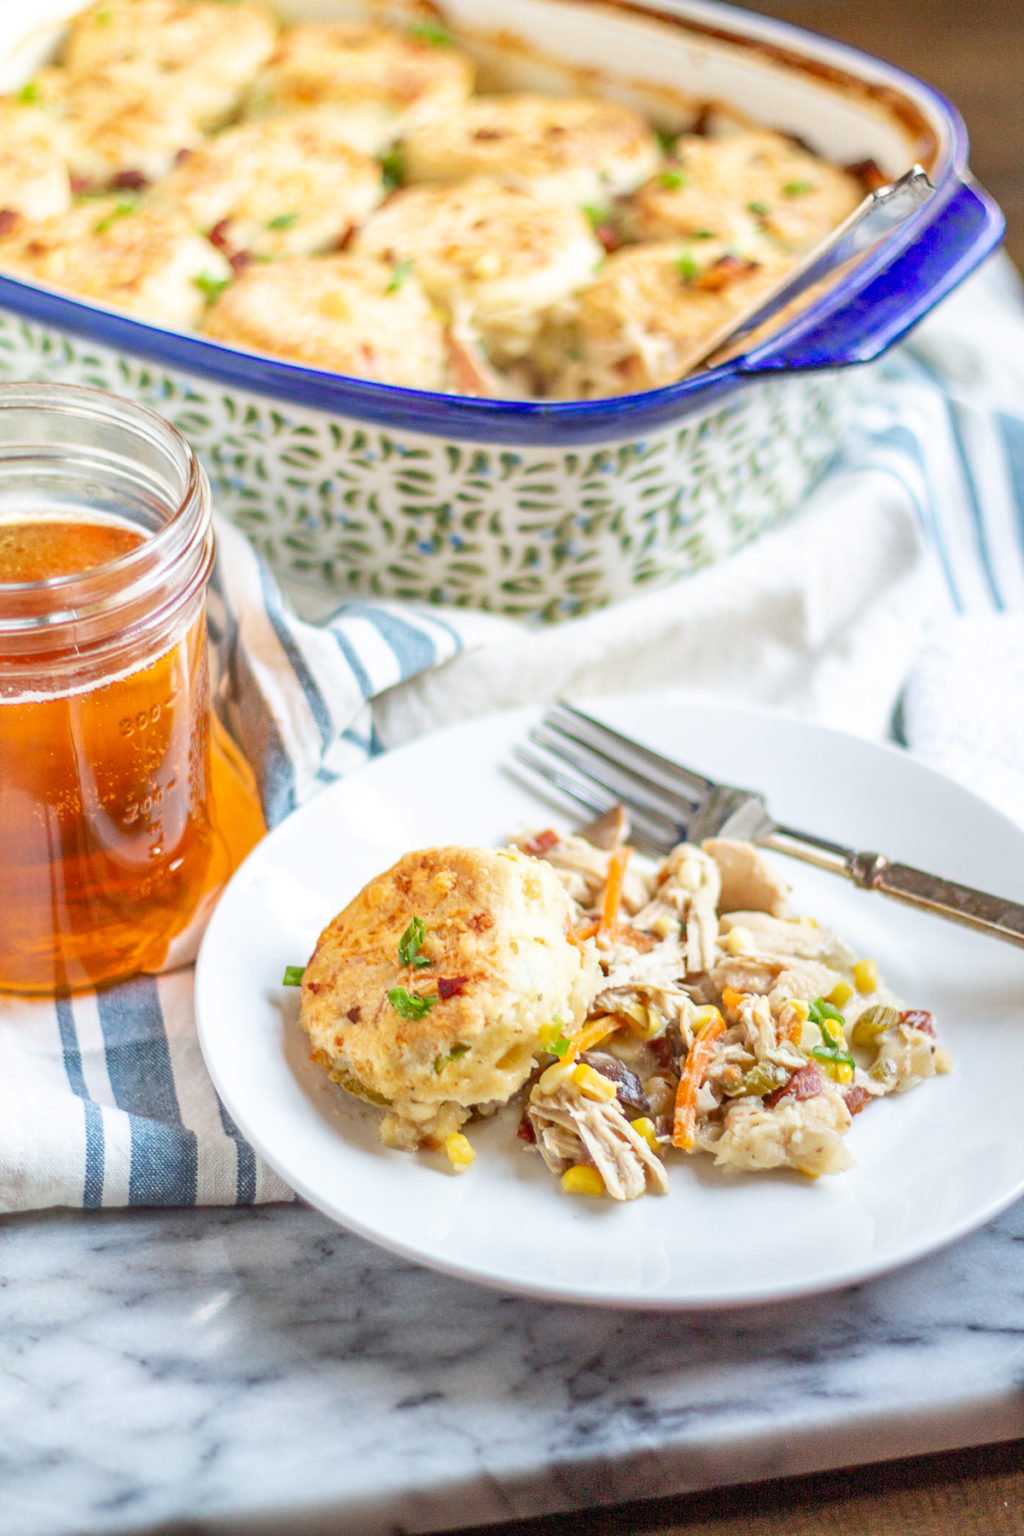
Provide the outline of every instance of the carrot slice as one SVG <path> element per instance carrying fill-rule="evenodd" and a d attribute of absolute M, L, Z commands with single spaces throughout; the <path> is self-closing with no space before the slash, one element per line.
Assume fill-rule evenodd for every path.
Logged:
<path fill-rule="evenodd" d="M 683 1150 L 692 1150 L 695 1143 L 697 1094 L 715 1053 L 718 1039 L 727 1027 L 720 1016 L 708 1021 L 694 1041 L 683 1064 L 675 1099 L 672 1136 L 672 1145 Z"/>
<path fill-rule="evenodd" d="M 587 940 L 596 936 L 600 926 L 599 920 L 595 920 L 576 930 L 571 928 L 567 929 L 567 939 L 579 947 Z"/>
<path fill-rule="evenodd" d="M 599 928 L 599 933 L 614 935 L 616 928 L 619 908 L 621 903 L 625 869 L 632 849 L 629 845 L 620 845 L 611 852 Z"/>

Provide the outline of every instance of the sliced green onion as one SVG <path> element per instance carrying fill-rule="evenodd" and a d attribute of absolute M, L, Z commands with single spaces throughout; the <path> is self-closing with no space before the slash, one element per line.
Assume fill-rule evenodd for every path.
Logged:
<path fill-rule="evenodd" d="M 197 288 L 201 291 L 209 303 L 217 299 L 222 291 L 230 285 L 231 279 L 218 277 L 208 272 L 202 272 L 193 280 Z"/>
<path fill-rule="evenodd" d="M 405 988 L 400 987 L 387 991 L 387 997 L 389 1002 L 402 1017 L 415 1020 L 424 1017 L 438 1000 L 436 995 L 422 996 L 416 993 L 411 993 Z"/>
<path fill-rule="evenodd" d="M 300 217 L 300 213 L 296 211 L 278 215 L 266 222 L 266 228 L 273 230 L 285 229 L 290 227 L 297 222 Z"/>
<path fill-rule="evenodd" d="M 402 965 L 422 968 L 433 964 L 429 958 L 419 953 L 425 938 L 425 927 L 421 918 L 413 916 L 399 941 L 398 948 L 399 961 Z"/>
<path fill-rule="evenodd" d="M 282 980 L 282 985 L 287 986 L 301 986 L 304 974 L 305 966 L 290 965 L 285 968 Z"/>
<path fill-rule="evenodd" d="M 411 273 L 413 269 L 413 263 L 411 258 L 406 257 L 399 260 L 394 268 L 391 279 L 384 292 L 389 293 L 397 291 L 402 285 Z"/>

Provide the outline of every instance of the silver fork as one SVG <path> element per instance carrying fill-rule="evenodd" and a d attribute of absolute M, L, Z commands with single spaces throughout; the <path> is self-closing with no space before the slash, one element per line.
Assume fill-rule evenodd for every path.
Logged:
<path fill-rule="evenodd" d="M 874 890 L 1017 945 L 1024 946 L 1024 905 L 947 880 L 872 852 L 857 851 L 778 823 L 772 818 L 760 793 L 716 781 L 666 758 L 563 702 L 552 707 L 528 736 L 533 747 L 515 747 L 515 758 L 595 816 L 620 803 L 630 812 L 631 840 L 641 851 L 661 857 L 680 841 L 700 842 L 718 836 L 749 841 L 851 879 L 859 887 Z"/>

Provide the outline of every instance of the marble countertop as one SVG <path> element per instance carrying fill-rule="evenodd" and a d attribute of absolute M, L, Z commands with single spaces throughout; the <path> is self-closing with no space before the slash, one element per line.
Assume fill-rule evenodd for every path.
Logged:
<path fill-rule="evenodd" d="M 1024 1206 L 1022 1201 L 980 1232 L 889 1277 L 806 1301 L 692 1316 L 591 1309 L 512 1298 L 396 1260 L 299 1205 L 230 1210 L 52 1213 L 3 1221 L 0 1507 L 4 1536 L 104 1536 L 114 1532 L 359 1533 L 425 1532 L 1024 1436 Z"/>

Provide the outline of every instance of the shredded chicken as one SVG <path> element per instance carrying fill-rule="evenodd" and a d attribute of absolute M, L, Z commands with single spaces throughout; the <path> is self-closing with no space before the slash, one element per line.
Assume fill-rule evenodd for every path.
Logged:
<path fill-rule="evenodd" d="M 559 1173 L 572 1164 L 591 1163 L 599 1172 L 609 1195 L 616 1200 L 630 1200 L 642 1195 L 649 1186 L 656 1193 L 668 1193 L 668 1182 L 664 1165 L 642 1136 L 633 1129 L 617 1100 L 599 1101 L 586 1097 L 570 1079 L 561 1083 L 554 1093 L 546 1096 L 535 1089 L 527 1113 L 537 1139 L 537 1147 L 549 1168 Z"/>
<path fill-rule="evenodd" d="M 810 917 L 789 915 L 786 886 L 757 847 L 727 839 L 679 845 L 654 869 L 631 857 L 616 918 L 607 897 L 611 857 L 625 831 L 621 817 L 604 817 L 580 835 L 560 837 L 551 830 L 519 839 L 519 847 L 552 864 L 578 907 L 577 930 L 594 949 L 602 972 L 583 1031 L 596 1030 L 580 1048 L 584 1055 L 599 1041 L 598 1059 L 609 1082 L 619 1078 L 615 1098 L 599 1099 L 582 1091 L 571 1071 L 545 1076 L 546 1061 L 541 1059 L 525 1116 L 535 1148 L 555 1174 L 581 1164 L 597 1171 L 609 1196 L 622 1201 L 668 1187 L 665 1166 L 651 1145 L 712 1154 L 717 1164 L 741 1173 L 784 1166 L 811 1176 L 840 1173 L 853 1162 L 843 1140 L 856 1114 L 877 1097 L 908 1090 L 952 1066 L 951 1058 L 935 1040 L 929 1013 L 903 1010 L 869 962 L 861 963 L 846 943 Z M 690 1055 L 709 1020 L 714 1028 L 699 1053 Z M 630 1123 L 639 1114 L 650 1140 Z M 563 1067 L 575 1060 L 571 1040 Z"/>

